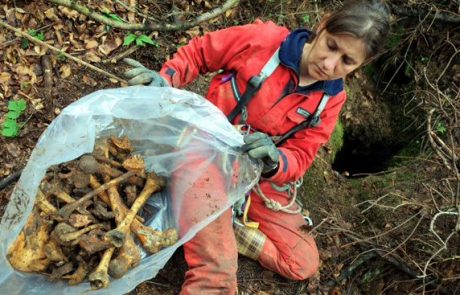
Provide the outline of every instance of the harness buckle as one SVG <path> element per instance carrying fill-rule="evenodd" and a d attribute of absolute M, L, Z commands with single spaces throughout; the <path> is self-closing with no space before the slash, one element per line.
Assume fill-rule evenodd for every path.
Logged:
<path fill-rule="evenodd" d="M 255 90 L 259 90 L 266 78 L 265 76 L 261 75 L 256 75 L 251 78 L 248 83 L 248 87 L 250 85 Z"/>

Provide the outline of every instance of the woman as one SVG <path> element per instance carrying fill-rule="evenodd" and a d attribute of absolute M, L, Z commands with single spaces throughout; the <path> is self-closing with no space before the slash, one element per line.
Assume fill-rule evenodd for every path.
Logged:
<path fill-rule="evenodd" d="M 183 87 L 194 80 L 199 74 L 221 71 L 211 81 L 207 98 L 223 111 L 234 125 L 244 123 L 254 131 L 246 136 L 244 148 L 252 158 L 261 159 L 265 163 L 258 193 L 252 192 L 248 217 L 259 224 L 258 229 L 235 227 L 236 239 L 233 233 L 230 209 L 184 245 L 185 257 L 190 268 L 182 290 L 182 294 L 236 294 L 237 251 L 260 262 L 263 266 L 290 279 L 301 280 L 311 277 L 318 270 L 319 256 L 314 239 L 301 229 L 306 223 L 295 204 L 290 207 L 292 183 L 300 179 L 311 165 L 319 148 L 327 142 L 334 129 L 341 109 L 346 99 L 343 83 L 343 78 L 374 56 L 384 42 L 389 29 L 389 10 L 382 1 L 351 0 L 340 9 L 324 17 L 315 32 L 299 29 L 292 32 L 271 22 L 265 23 L 258 21 L 253 24 L 220 30 L 192 40 L 188 45 L 181 47 L 173 58 L 165 63 L 159 73 L 147 69 L 133 60 L 126 61 L 135 68 L 127 73 L 130 84 L 149 84 L 155 86 Z M 267 200 L 271 200 L 271 209 L 266 206 Z M 277 206 L 287 210 L 274 211 Z"/>

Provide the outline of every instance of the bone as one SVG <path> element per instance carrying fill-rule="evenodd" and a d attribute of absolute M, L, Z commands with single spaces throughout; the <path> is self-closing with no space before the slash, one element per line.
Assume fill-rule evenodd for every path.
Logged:
<path fill-rule="evenodd" d="M 40 186 L 43 193 L 47 196 L 53 195 L 57 197 L 60 200 L 68 204 L 71 203 L 75 202 L 75 199 L 73 198 L 68 194 L 64 191 L 62 189 L 56 182 L 51 183 L 46 181 L 43 181 Z"/>
<path fill-rule="evenodd" d="M 88 174 L 93 174 L 97 173 L 101 175 L 107 175 L 113 178 L 117 177 L 123 174 L 120 170 L 113 168 L 106 164 L 101 164 L 91 155 L 85 155 L 80 158 L 79 163 L 79 168 L 83 171 Z"/>
<path fill-rule="evenodd" d="M 92 289 L 95 290 L 107 287 L 110 282 L 109 276 L 108 273 L 108 266 L 115 249 L 115 246 L 105 250 L 100 262 L 95 271 L 90 274 L 89 277 L 90 284 Z"/>
<path fill-rule="evenodd" d="M 116 189 L 117 188 L 113 186 L 106 191 L 101 192 L 99 195 L 102 201 L 111 207 L 116 220 L 117 216 L 122 216 L 119 214 L 123 214 L 122 220 L 128 209 L 121 199 L 117 190 L 116 192 L 116 196 L 114 200 L 111 200 L 108 193 L 110 192 L 111 188 L 115 188 L 115 191 Z M 98 189 L 101 185 L 95 176 L 91 177 L 91 185 L 93 189 Z M 136 218 L 139 222 L 144 222 L 143 218 L 137 215 Z M 114 208 L 112 204 L 116 204 Z M 115 212 L 120 210 L 120 213 Z M 105 181 L 108 181 L 107 177 Z"/>
<path fill-rule="evenodd" d="M 58 221 L 62 221 L 62 217 L 60 216 L 58 211 L 56 207 L 52 204 L 49 202 L 44 193 L 40 190 L 38 190 L 37 193 L 36 200 L 36 204 L 39 209 L 46 215 Z"/>
<path fill-rule="evenodd" d="M 136 245 L 131 234 L 128 233 L 126 236 L 125 241 L 116 258 L 111 260 L 109 265 L 109 269 L 108 271 L 110 275 L 115 278 L 119 278 L 126 274 L 129 269 L 135 266 L 139 263 L 141 259 L 141 255 L 139 249 Z"/>
<path fill-rule="evenodd" d="M 17 238 L 9 249 L 7 255 L 8 260 L 15 269 L 26 272 L 31 272 L 35 271 L 42 272 L 47 268 L 50 262 L 45 253 L 45 245 L 49 239 L 48 228 L 49 226 L 47 222 L 40 217 L 37 209 L 34 209 L 30 215 L 23 230 L 22 230 Z"/>
<path fill-rule="evenodd" d="M 94 224 L 89 226 L 88 226 L 80 230 L 76 230 L 71 232 L 57 233 L 56 237 L 57 237 L 59 243 L 66 244 L 64 243 L 70 242 L 77 239 L 84 234 L 91 231 L 95 229 L 103 228 L 105 226 L 102 224 Z M 59 225 L 55 227 L 58 228 Z"/>
<path fill-rule="evenodd" d="M 83 235 L 79 240 L 79 241 L 78 245 L 83 249 L 90 255 L 94 254 L 95 253 L 109 248 L 113 246 L 108 242 L 103 239 L 105 232 L 101 231 L 100 235 L 98 230 L 94 230 L 96 231 L 93 231 L 88 234 Z"/>
<path fill-rule="evenodd" d="M 131 207 L 137 197 L 138 193 L 137 190 L 137 186 L 133 185 L 127 185 L 124 190 L 126 197 L 126 204 Z"/>
<path fill-rule="evenodd" d="M 136 245 L 128 228 L 125 241 L 116 258 L 111 260 L 109 267 L 109 273 L 112 277 L 117 278 L 121 277 L 131 268 L 138 264 L 141 258 L 140 250 Z M 127 209 L 123 203 L 117 189 L 114 187 L 108 188 L 108 193 L 112 209 L 115 215 L 115 218 L 117 225 L 121 224 L 125 218 Z"/>
<path fill-rule="evenodd" d="M 157 174 L 153 173 L 149 173 L 144 188 L 134 203 L 131 208 L 126 214 L 125 218 L 117 227 L 117 228 L 110 231 L 106 234 L 105 238 L 109 241 L 116 247 L 121 247 L 124 242 L 126 233 L 127 233 L 132 222 L 137 213 L 151 195 L 156 192 L 164 188 L 165 184 L 165 179 L 156 175 Z"/>
<path fill-rule="evenodd" d="M 50 261 L 55 262 L 68 261 L 68 259 L 64 254 L 60 246 L 53 240 L 51 238 L 45 246 L 44 251 L 45 249 L 45 254 Z"/>
<path fill-rule="evenodd" d="M 93 215 L 97 217 L 101 220 L 109 220 L 114 218 L 114 213 L 110 211 L 109 212 L 105 203 L 99 201 L 95 201 L 94 203 L 94 207 L 91 212 L 92 212 Z"/>
<path fill-rule="evenodd" d="M 60 266 L 53 269 L 51 274 L 50 277 L 51 280 L 54 280 L 62 278 L 64 275 L 70 273 L 73 269 L 73 264 L 72 262 L 68 262 Z"/>
<path fill-rule="evenodd" d="M 114 146 L 115 146 L 117 150 L 119 150 L 130 153 L 134 150 L 132 146 L 130 141 L 129 141 L 128 137 L 116 138 L 118 137 L 111 137 L 110 139 L 110 143 Z"/>
<path fill-rule="evenodd" d="M 99 192 L 104 191 L 111 186 L 116 185 L 124 181 L 135 174 L 135 172 L 134 171 L 130 171 L 102 185 L 98 188 L 87 194 L 75 202 L 70 204 L 68 204 L 63 207 L 59 210 L 60 215 L 66 220 L 67 220 L 72 212 L 76 209 L 84 202 L 91 199 L 92 198 L 99 193 Z"/>
<path fill-rule="evenodd" d="M 79 228 L 84 227 L 95 222 L 95 218 L 91 215 L 83 214 L 71 214 L 68 221 L 71 226 L 75 228 Z"/>
<path fill-rule="evenodd" d="M 138 219 L 134 219 L 130 227 L 131 231 L 136 234 L 136 236 L 139 240 L 145 250 L 152 254 L 158 252 L 162 245 L 162 233 L 151 228 L 144 226 Z M 115 215 L 115 219 L 118 226 L 122 222 L 126 215 L 128 211 L 128 209 L 122 200 L 116 188 L 112 187 L 107 190 L 110 199 L 110 203 L 113 211 Z"/>
<path fill-rule="evenodd" d="M 76 285 L 84 281 L 85 278 L 88 273 L 88 266 L 86 262 L 82 259 L 81 260 L 80 258 L 78 267 L 77 269 L 73 274 L 61 277 L 64 279 L 68 279 L 68 284 L 72 286 L 72 285 Z"/>

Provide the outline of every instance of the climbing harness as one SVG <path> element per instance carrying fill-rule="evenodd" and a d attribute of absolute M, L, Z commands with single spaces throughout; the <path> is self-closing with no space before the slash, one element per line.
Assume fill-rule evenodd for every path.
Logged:
<path fill-rule="evenodd" d="M 242 96 L 237 86 L 235 75 L 232 75 L 231 82 L 233 93 L 237 101 L 237 105 L 230 113 L 227 117 L 231 123 L 234 119 L 241 111 L 240 125 L 234 125 L 242 134 L 250 134 L 250 127 L 246 124 L 248 116 L 246 107 L 249 102 L 260 89 L 265 81 L 276 69 L 280 65 L 279 52 L 279 48 L 272 56 L 264 66 L 258 75 L 252 77 L 247 84 L 246 90 Z M 267 197 L 262 191 L 258 183 L 252 190 L 259 195 L 265 203 L 266 207 L 274 211 L 278 211 L 290 214 L 298 214 L 302 210 L 301 205 L 297 202 L 298 208 L 294 210 L 290 208 L 296 203 L 297 189 L 302 184 L 302 180 L 299 180 L 285 185 L 281 187 L 271 183 L 272 187 L 279 191 L 287 191 L 290 200 L 288 204 L 284 206 L 278 202 Z M 303 129 L 317 126 L 321 123 L 320 116 L 327 104 L 330 98 L 328 94 L 324 93 L 314 113 L 310 115 L 302 122 L 281 136 L 273 136 L 272 139 L 276 146 L 280 146 L 297 132 Z M 258 228 L 258 223 L 247 221 L 247 214 L 251 201 L 250 196 L 246 196 L 244 203 L 243 220 L 243 225 L 235 217 L 235 222 L 239 225 L 254 228 Z M 314 223 L 307 215 L 303 218 L 311 225 Z"/>

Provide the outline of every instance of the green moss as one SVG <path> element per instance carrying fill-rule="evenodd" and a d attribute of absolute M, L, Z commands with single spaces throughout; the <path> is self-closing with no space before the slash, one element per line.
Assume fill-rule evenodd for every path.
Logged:
<path fill-rule="evenodd" d="M 331 162 L 333 163 L 335 160 L 336 155 L 339 150 L 343 147 L 344 141 L 344 136 L 345 132 L 344 127 L 341 121 L 338 121 L 338 122 L 335 127 L 334 131 L 329 141 L 329 145 L 332 151 L 332 155 Z"/>

